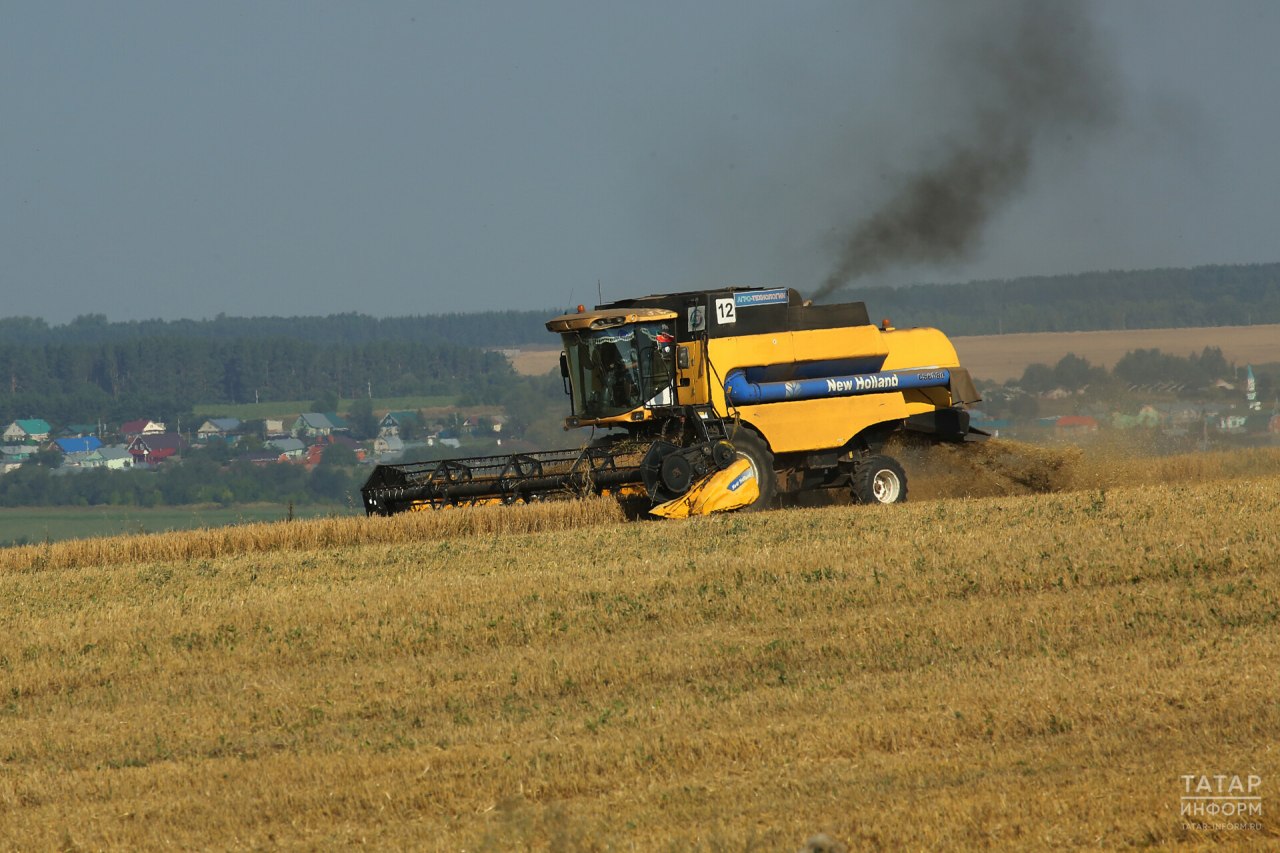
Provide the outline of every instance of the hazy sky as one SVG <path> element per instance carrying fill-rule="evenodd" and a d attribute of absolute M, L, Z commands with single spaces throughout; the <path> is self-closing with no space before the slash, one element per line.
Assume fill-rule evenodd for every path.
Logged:
<path fill-rule="evenodd" d="M 272 3 L 25 3 L 0 1 L 0 315 L 38 315 L 56 323 L 93 311 L 114 319 L 362 312 L 376 315 L 556 306 L 594 301 L 598 279 L 606 298 L 731 284 L 794 286 L 811 293 L 833 267 L 836 233 L 879 203 L 886 185 L 949 133 L 948 62 L 934 49 L 948 18 L 928 3 Z M 1096 23 L 1116 58 L 1120 120 L 1108 133 L 1054 148 L 1034 163 L 1024 192 L 995 212 L 979 249 L 961 263 L 891 271 L 866 283 L 957 280 L 1104 269 L 1280 261 L 1280 3 L 1154 1 L 1096 5 Z"/>

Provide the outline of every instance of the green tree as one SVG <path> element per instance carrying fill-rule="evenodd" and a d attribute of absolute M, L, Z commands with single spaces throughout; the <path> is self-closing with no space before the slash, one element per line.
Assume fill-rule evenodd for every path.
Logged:
<path fill-rule="evenodd" d="M 1039 413 L 1039 404 L 1037 398 L 1029 394 L 1015 396 L 1010 402 L 1009 409 L 1011 414 L 1016 418 L 1020 418 L 1027 419 L 1036 417 Z"/>
<path fill-rule="evenodd" d="M 336 412 L 339 404 L 339 400 L 336 394 L 330 390 L 325 390 L 312 404 L 312 411 L 317 413 Z"/>
<path fill-rule="evenodd" d="M 320 465 L 325 467 L 348 466 L 355 466 L 358 462 L 358 458 L 352 449 L 343 444 L 335 443 L 326 447 L 322 453 Z"/>
<path fill-rule="evenodd" d="M 1049 366 L 1041 363 L 1033 363 L 1026 367 L 1022 377 L 1018 384 L 1022 389 L 1030 394 L 1040 394 L 1052 390 L 1054 386 L 1054 372 Z"/>
<path fill-rule="evenodd" d="M 1090 364 L 1087 359 L 1079 357 L 1072 353 L 1068 353 L 1054 366 L 1052 384 L 1057 387 L 1070 391 L 1078 391 L 1090 383 Z"/>
<path fill-rule="evenodd" d="M 371 439 L 376 437 L 378 429 L 378 420 L 373 413 L 372 401 L 365 396 L 354 401 L 346 416 L 347 423 L 353 436 L 358 439 Z"/>

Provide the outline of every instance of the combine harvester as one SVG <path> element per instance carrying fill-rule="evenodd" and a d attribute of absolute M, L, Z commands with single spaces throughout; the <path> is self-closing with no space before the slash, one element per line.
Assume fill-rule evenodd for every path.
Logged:
<path fill-rule="evenodd" d="M 595 437 L 586 447 L 560 451 L 377 466 L 361 490 L 369 516 L 480 503 L 509 503 L 612 493 L 635 514 L 678 517 L 730 510 L 759 510 L 778 504 L 779 497 L 819 489 L 848 488 L 860 503 L 896 503 L 907 497 L 906 475 L 897 461 L 879 452 L 889 435 L 906 429 L 935 442 L 983 441 L 988 435 L 970 427 L 966 406 L 981 399 L 945 334 L 930 328 L 897 329 L 871 325 L 864 303 L 812 306 L 794 289 L 731 289 L 650 296 L 611 303 L 553 318 L 546 327 L 562 336 L 561 371 L 573 413 L 564 428 L 595 427 Z"/>

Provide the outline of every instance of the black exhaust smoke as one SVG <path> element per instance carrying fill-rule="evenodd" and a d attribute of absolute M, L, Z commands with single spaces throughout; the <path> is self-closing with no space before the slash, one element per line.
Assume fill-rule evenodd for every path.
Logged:
<path fill-rule="evenodd" d="M 907 45 L 907 49 L 931 64 L 932 93 L 945 92 L 953 98 L 957 126 L 945 130 L 936 153 L 897 179 L 887 200 L 870 215 L 851 225 L 840 239 L 838 261 L 813 298 L 820 299 L 863 276 L 896 266 L 945 263 L 965 259 L 980 243 L 991 217 L 1022 190 L 1039 154 L 1052 148 L 1077 145 L 1115 125 L 1120 114 L 1119 78 L 1112 43 L 1094 26 L 1086 0 L 984 0 L 964 3 L 939 2 L 929 6 L 929 29 L 941 35 L 938 45 Z"/>

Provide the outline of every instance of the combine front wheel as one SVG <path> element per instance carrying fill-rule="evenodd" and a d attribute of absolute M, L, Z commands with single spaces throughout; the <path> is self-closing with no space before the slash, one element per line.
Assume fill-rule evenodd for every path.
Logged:
<path fill-rule="evenodd" d="M 891 504 L 905 501 L 907 494 L 907 478 L 901 465 L 891 457 L 876 454 L 859 462 L 855 468 L 851 484 L 851 488 L 854 498 L 861 504 Z"/>
<path fill-rule="evenodd" d="M 738 511 L 744 512 L 754 512 L 772 508 L 777 494 L 777 477 L 773 467 L 773 456 L 764 441 L 755 433 L 739 424 L 730 441 L 740 458 L 747 459 L 751 464 L 759 489 L 759 497 L 752 503 Z"/>

